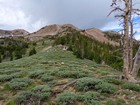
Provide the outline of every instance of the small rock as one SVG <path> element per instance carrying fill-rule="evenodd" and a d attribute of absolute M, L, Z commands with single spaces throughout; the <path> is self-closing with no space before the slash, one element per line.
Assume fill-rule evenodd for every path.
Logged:
<path fill-rule="evenodd" d="M 136 96 L 131 97 L 132 100 L 135 100 L 136 98 Z"/>
<path fill-rule="evenodd" d="M 4 89 L 4 87 L 2 86 L 0 86 L 0 89 Z"/>
<path fill-rule="evenodd" d="M 61 62 L 62 65 L 64 65 L 64 62 Z"/>
<path fill-rule="evenodd" d="M 124 98 L 127 96 L 125 95 L 121 96 Z"/>
<path fill-rule="evenodd" d="M 131 93 L 134 91 L 130 90 Z"/>

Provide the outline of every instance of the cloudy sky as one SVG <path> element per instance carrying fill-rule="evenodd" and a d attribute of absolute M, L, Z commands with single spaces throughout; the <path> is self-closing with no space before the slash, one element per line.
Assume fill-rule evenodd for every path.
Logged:
<path fill-rule="evenodd" d="M 117 30 L 121 27 L 118 26 L 118 22 L 113 16 L 107 17 L 107 16 L 111 9 L 110 6 L 112 0 L 0 0 L 0 29 L 6 29 L 10 30 L 20 28 L 20 29 L 24 29 L 30 32 L 36 31 L 42 27 L 47 25 L 54 24 L 72 24 L 82 29 L 92 28 L 94 27 L 99 28 L 103 30 Z M 140 25 L 136 25 L 135 28 L 138 32 L 138 33 L 136 37 L 140 39 Z M 135 21 L 139 22 L 140 24 L 140 21 L 139 17 L 135 17 Z M 140 2 L 139 0 L 132 0 L 136 3 L 140 3 Z M 138 4 L 135 6 L 140 7 L 140 4 Z"/>

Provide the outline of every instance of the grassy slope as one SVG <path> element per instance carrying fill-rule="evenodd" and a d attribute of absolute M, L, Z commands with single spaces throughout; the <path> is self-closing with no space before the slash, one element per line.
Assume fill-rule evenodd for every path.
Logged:
<path fill-rule="evenodd" d="M 30 90 L 36 86 L 44 85 L 49 86 L 54 90 L 57 91 L 61 90 L 63 86 L 64 86 L 70 81 L 81 78 L 85 76 L 87 77 L 94 78 L 100 78 L 105 76 L 109 74 L 118 74 L 121 72 L 112 69 L 112 68 L 105 66 L 97 64 L 94 62 L 89 60 L 83 59 L 85 60 L 78 59 L 71 53 L 73 52 L 66 51 L 56 48 L 52 48 L 48 50 L 49 51 L 39 53 L 30 57 L 27 57 L 17 60 L 0 64 L 0 76 L 4 75 L 8 75 L 9 76 L 15 73 L 17 73 L 14 78 L 31 78 L 32 82 L 29 86 L 25 86 L 23 89 L 19 90 L 13 90 L 10 88 L 5 86 L 5 84 L 9 82 L 10 80 L 2 82 L 0 82 L 0 94 L 2 98 L 0 100 L 1 104 L 3 101 L 5 105 L 8 102 L 12 103 L 9 105 L 14 105 L 14 97 L 18 96 L 22 91 L 26 91 Z M 124 99 L 127 103 L 132 105 L 132 103 L 136 102 L 140 102 L 140 98 L 138 97 L 140 93 L 134 91 L 130 91 L 126 89 L 122 89 L 120 84 L 118 85 L 114 85 L 118 88 L 117 89 L 114 94 L 103 93 L 99 92 L 97 92 L 102 94 L 100 95 L 104 97 L 98 101 L 105 103 L 110 99 L 116 100 L 117 98 Z M 74 85 L 70 86 L 66 89 L 64 91 L 72 92 L 76 94 L 81 94 L 85 93 L 82 91 L 78 91 Z M 52 72 L 53 77 L 50 81 L 44 82 L 40 78 L 45 74 L 49 73 Z M 48 103 L 55 102 L 55 97 L 57 97 L 57 94 L 53 95 L 48 99 L 50 99 L 49 101 L 45 100 L 46 102 L 44 103 Z M 37 73 L 36 74 L 41 71 L 42 73 L 37 74 L 39 75 L 34 76 L 34 75 L 35 70 Z M 77 104 L 81 105 L 85 102 L 77 102 Z M 89 90 L 92 91 L 96 91 L 93 89 Z M 110 105 L 116 105 L 114 104 L 107 104 Z M 81 75 L 85 74 L 82 77 Z M 18 74 L 22 73 L 21 74 L 21 75 Z"/>

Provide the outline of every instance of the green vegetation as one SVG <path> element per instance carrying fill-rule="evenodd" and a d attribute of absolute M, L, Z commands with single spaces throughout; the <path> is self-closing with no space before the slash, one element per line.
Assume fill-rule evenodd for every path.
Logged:
<path fill-rule="evenodd" d="M 25 55 L 29 46 L 29 43 L 28 43 L 22 39 L 18 39 L 4 38 L 5 39 L 0 39 L 0 61 L 1 63 L 4 59 L 4 62 L 6 60 L 10 60 L 11 61 L 15 59 L 19 59 L 22 58 L 23 55 Z"/>
<path fill-rule="evenodd" d="M 88 92 L 87 92 L 81 95 L 81 94 L 77 96 L 77 100 L 80 102 L 82 102 L 86 105 L 104 105 L 99 101 L 103 99 L 104 99 L 101 95 L 101 94 L 96 92 L 90 91 Z"/>
<path fill-rule="evenodd" d="M 23 76 L 24 74 L 24 72 L 15 72 L 17 73 L 7 74 L 3 74 L 1 75 L 0 73 L 0 82 L 4 82 L 9 81 L 15 78 L 19 78 Z"/>
<path fill-rule="evenodd" d="M 117 42 L 120 42 L 121 36 L 121 35 L 116 32 L 104 32 L 105 34 L 105 38 L 106 36 L 109 40 Z"/>
<path fill-rule="evenodd" d="M 59 72 L 55 75 L 62 78 L 80 78 L 84 77 L 89 76 L 89 73 L 87 72 L 79 71 L 77 70 L 73 71 L 69 70 L 66 70 L 62 71 L 57 71 Z"/>
<path fill-rule="evenodd" d="M 126 83 L 122 85 L 122 88 L 131 90 L 135 91 L 139 91 L 140 93 L 140 86 L 136 84 L 132 83 Z"/>
<path fill-rule="evenodd" d="M 99 83 L 100 82 L 102 81 L 100 80 L 95 79 L 93 78 L 85 77 L 80 79 L 76 82 L 75 86 L 77 90 L 82 91 L 87 91 L 91 89 L 95 89 L 95 85 Z"/>
<path fill-rule="evenodd" d="M 122 99 L 118 99 L 114 101 L 110 100 L 107 101 L 106 105 L 127 105 L 125 101 Z"/>
<path fill-rule="evenodd" d="M 29 56 L 33 55 L 37 53 L 35 49 L 36 48 L 31 49 L 29 52 Z"/>
<path fill-rule="evenodd" d="M 98 83 L 95 87 L 95 89 L 103 93 L 107 93 L 111 94 L 116 92 L 117 88 L 115 85 L 109 83 L 103 82 Z"/>
<path fill-rule="evenodd" d="M 21 90 L 30 85 L 31 85 L 32 81 L 30 79 L 26 78 L 15 78 L 17 79 L 13 79 L 9 82 L 5 84 L 5 87 L 13 90 Z"/>
<path fill-rule="evenodd" d="M 63 37 L 58 37 L 55 42 L 55 45 L 59 45 L 60 44 L 68 46 L 68 50 L 73 51 L 74 54 L 79 58 L 84 59 L 84 58 L 88 59 L 93 60 L 98 63 L 104 63 L 111 66 L 112 67 L 116 69 L 122 70 L 122 66 L 123 62 L 121 58 L 122 56 L 122 50 L 120 50 L 116 51 L 116 50 L 121 48 L 120 46 L 113 44 L 115 45 L 112 45 L 108 43 L 107 44 L 105 43 L 100 42 L 94 39 L 92 39 L 88 37 L 81 34 L 81 33 L 77 31 L 73 31 L 70 33 L 66 33 L 68 34 L 61 36 Z M 118 35 L 111 34 L 105 33 L 105 36 L 110 39 L 114 41 L 120 42 L 120 36 Z M 139 43 L 134 43 L 134 55 L 139 45 L 137 44 Z"/>
<path fill-rule="evenodd" d="M 24 104 L 25 105 L 29 103 L 33 103 L 31 104 L 35 103 L 36 100 L 33 98 L 32 100 L 31 97 L 35 97 L 35 93 L 34 95 L 31 91 L 25 91 L 19 94 L 19 95 L 14 98 L 14 104 L 19 105 Z"/>
<path fill-rule="evenodd" d="M 111 94 L 116 92 L 117 88 L 115 85 L 105 82 L 101 80 L 96 79 L 87 77 L 83 78 L 82 78 L 77 81 L 75 86 L 77 90 L 78 88 L 79 91 L 83 91 L 94 90 L 92 89 L 97 90 L 102 93 L 107 93 Z"/>
<path fill-rule="evenodd" d="M 120 85 L 124 84 L 124 81 L 122 80 L 117 79 L 113 78 L 105 78 L 105 81 L 109 83 L 115 84 L 116 85 Z"/>
<path fill-rule="evenodd" d="M 54 80 L 56 78 L 53 76 L 51 76 L 47 74 L 45 74 L 41 76 L 41 80 L 44 82 L 48 82 Z"/>
<path fill-rule="evenodd" d="M 38 98 L 38 100 L 42 100 L 42 101 L 46 99 L 50 98 L 51 94 L 52 96 L 53 90 L 51 88 L 45 85 L 39 85 L 41 86 L 37 86 L 32 89 L 32 93 L 33 91 L 34 95 L 35 93 Z"/>
<path fill-rule="evenodd" d="M 31 91 L 25 91 L 21 93 L 17 96 L 14 98 L 15 105 L 16 104 L 23 104 L 27 105 L 29 103 L 33 104 L 40 103 L 46 99 L 48 99 L 51 95 L 53 91 L 51 88 L 44 85 L 42 85 L 34 87 Z"/>
<path fill-rule="evenodd" d="M 113 69 L 111 67 L 95 63 L 94 61 L 86 59 L 80 59 L 75 56 L 72 51 L 67 51 L 57 47 L 53 47 L 47 50 L 42 51 L 43 47 L 42 46 L 42 42 L 38 42 L 35 46 L 31 45 L 30 48 L 35 47 L 38 53 L 31 56 L 27 56 L 20 59 L 8 62 L 2 62 L 0 65 L 0 102 L 4 102 L 4 105 L 28 105 L 29 103 L 32 105 L 38 104 L 43 105 L 47 104 L 47 105 L 51 104 L 66 105 L 76 105 L 80 104 L 87 105 L 109 105 L 112 103 L 115 105 L 122 103 L 124 103 L 123 100 L 119 101 L 118 97 L 124 97 L 125 103 L 127 102 L 131 105 L 135 102 L 135 103 L 139 103 L 138 94 L 139 96 L 139 91 L 135 92 L 136 91 L 129 91 L 128 88 L 124 88 L 125 81 L 120 80 L 111 78 L 104 78 L 108 75 L 115 74 L 120 74 L 121 72 Z M 48 46 L 47 42 L 43 43 L 44 47 Z M 135 101 L 131 99 L 134 96 L 136 96 Z M 112 102 L 107 102 L 109 101 L 111 98 Z"/>
<path fill-rule="evenodd" d="M 35 71 L 37 70 L 33 71 L 29 74 L 30 79 L 31 78 L 41 78 L 41 75 L 45 73 L 45 71 L 41 70 L 39 70 Z"/>
<path fill-rule="evenodd" d="M 63 93 L 57 96 L 56 99 L 56 105 L 75 105 L 76 103 L 76 95 L 74 93 L 70 93 L 66 92 L 67 93 Z"/>
<path fill-rule="evenodd" d="M 55 43 L 56 45 L 60 44 L 68 46 L 70 51 L 74 51 L 73 52 L 77 57 L 82 59 L 86 58 L 92 60 L 93 60 L 98 63 L 100 63 L 104 62 L 109 65 L 115 68 L 116 69 L 122 69 L 122 60 L 117 57 L 117 56 L 121 57 L 123 55 L 119 52 L 112 53 L 112 51 L 116 51 L 114 50 L 119 49 L 119 46 L 114 46 L 110 44 L 108 44 L 102 43 L 94 39 L 92 39 L 88 37 L 81 34 L 80 33 L 80 32 L 75 31 L 71 33 L 68 33 L 67 35 L 60 37 L 59 36 Z"/>

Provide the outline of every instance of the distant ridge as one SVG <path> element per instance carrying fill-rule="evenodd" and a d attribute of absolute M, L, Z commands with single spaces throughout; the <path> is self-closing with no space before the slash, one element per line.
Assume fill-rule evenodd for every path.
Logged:
<path fill-rule="evenodd" d="M 54 24 L 50 25 L 43 27 L 37 31 L 32 33 L 30 33 L 25 30 L 21 29 L 11 30 L 12 31 L 4 30 L 0 30 L 0 38 L 7 37 L 19 37 L 21 36 L 31 41 L 38 41 L 43 39 L 44 37 L 49 36 L 64 35 L 67 33 L 74 31 L 74 30 L 77 31 L 81 32 L 81 35 L 84 35 L 88 37 L 93 38 L 99 41 L 104 43 L 108 43 L 114 45 L 118 45 L 118 43 L 114 41 L 109 40 L 106 36 L 105 38 L 105 32 L 101 31 L 101 30 L 96 28 L 92 28 L 84 30 L 82 30 L 78 28 L 71 24 Z M 107 32 L 112 33 L 112 35 L 120 35 L 119 33 L 111 31 L 109 31 Z"/>
<path fill-rule="evenodd" d="M 19 37 L 23 36 L 23 37 L 29 34 L 29 32 L 23 29 L 19 29 L 11 30 L 4 30 L 0 29 L 0 38 L 13 37 Z"/>

